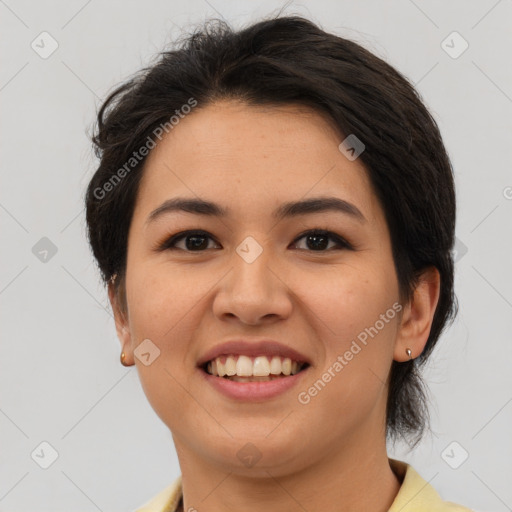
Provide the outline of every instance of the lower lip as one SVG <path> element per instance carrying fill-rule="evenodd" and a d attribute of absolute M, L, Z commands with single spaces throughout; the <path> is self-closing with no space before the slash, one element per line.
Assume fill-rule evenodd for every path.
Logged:
<path fill-rule="evenodd" d="M 293 387 L 300 381 L 303 375 L 310 368 L 308 367 L 296 374 L 268 381 L 252 382 L 239 382 L 212 375 L 199 368 L 199 370 L 208 383 L 212 385 L 219 392 L 230 398 L 243 401 L 260 401 L 270 399 L 284 393 Z"/>

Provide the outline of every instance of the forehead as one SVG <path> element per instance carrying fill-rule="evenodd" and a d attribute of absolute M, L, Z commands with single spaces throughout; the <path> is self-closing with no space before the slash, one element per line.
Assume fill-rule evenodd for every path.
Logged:
<path fill-rule="evenodd" d="M 146 209 L 173 196 L 184 195 L 211 199 L 220 202 L 237 203 L 247 211 L 251 205 L 262 208 L 270 201 L 274 207 L 279 203 L 314 195 L 336 195 L 354 203 L 371 218 L 375 201 L 365 167 L 359 159 L 350 162 L 338 148 L 344 137 L 328 117 L 306 107 L 293 105 L 267 106 L 254 106 L 232 101 L 223 101 L 194 110 L 178 122 L 147 156 L 137 204 Z"/>

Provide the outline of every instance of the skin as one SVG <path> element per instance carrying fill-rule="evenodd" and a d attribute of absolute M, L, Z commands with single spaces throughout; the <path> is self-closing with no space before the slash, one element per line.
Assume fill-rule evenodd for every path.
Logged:
<path fill-rule="evenodd" d="M 110 285 L 109 294 L 126 363 L 136 365 L 145 394 L 153 408 L 172 433 L 181 468 L 185 510 L 232 511 L 387 511 L 399 491 L 400 481 L 390 468 L 385 443 L 385 407 L 392 360 L 407 361 L 406 347 L 417 357 L 427 341 L 439 295 L 439 273 L 433 268 L 426 270 L 410 302 L 372 340 L 306 405 L 299 403 L 296 394 L 309 388 L 349 348 L 352 341 L 400 299 L 389 234 L 383 212 L 360 159 L 351 162 L 337 149 L 343 138 L 323 115 L 292 105 L 262 108 L 231 101 L 222 101 L 194 111 L 179 122 L 148 156 L 129 233 L 126 280 L 126 310 Z M 204 382 L 196 367 L 199 357 L 212 347 L 232 338 L 272 338 L 305 353 L 312 361 L 308 377 L 286 393 L 260 403 L 234 402 Z M 339 212 L 313 213 L 276 222 L 271 213 L 280 203 L 324 195 L 340 197 L 354 204 L 365 215 L 365 223 Z M 232 215 L 223 219 L 183 212 L 171 212 L 147 224 L 148 215 L 164 201 L 177 196 L 207 199 L 232 209 Z M 171 235 L 190 228 L 208 231 L 205 248 L 193 251 L 182 238 L 176 250 L 156 251 L 155 247 Z M 329 241 L 329 248 L 318 249 L 299 234 L 317 228 L 332 230 L 355 246 L 355 250 L 337 247 L 335 241 Z M 264 252 L 250 265 L 234 251 L 247 236 L 253 236 Z M 147 338 L 159 348 L 160 356 L 146 367 L 133 352 Z M 236 453 L 250 441 L 262 456 L 254 466 L 246 468 Z"/>

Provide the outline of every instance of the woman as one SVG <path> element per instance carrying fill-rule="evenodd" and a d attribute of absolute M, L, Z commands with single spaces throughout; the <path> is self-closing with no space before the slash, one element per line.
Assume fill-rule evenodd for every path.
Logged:
<path fill-rule="evenodd" d="M 435 122 L 408 81 L 385 62 L 353 42 L 327 33 L 301 17 L 276 17 L 235 32 L 223 23 L 208 24 L 114 91 L 101 107 L 94 141 L 100 164 L 88 187 L 86 200 L 88 235 L 112 304 L 124 365 L 136 365 L 148 401 L 172 433 L 182 475 L 139 511 L 312 510 L 333 511 L 463 511 L 468 509 L 445 501 L 409 464 L 387 457 L 386 442 L 401 438 L 415 446 L 428 426 L 428 409 L 419 370 L 430 355 L 442 331 L 456 313 L 451 249 L 454 241 L 455 197 L 452 169 Z"/>

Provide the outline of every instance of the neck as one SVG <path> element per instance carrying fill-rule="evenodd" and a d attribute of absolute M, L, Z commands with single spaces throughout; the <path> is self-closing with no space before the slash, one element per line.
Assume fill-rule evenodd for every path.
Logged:
<path fill-rule="evenodd" d="M 182 475 L 184 510 L 207 510 L 211 512 L 243 511 L 252 512 L 264 510 L 268 512 L 319 510 L 326 512 L 359 512 L 365 510 L 372 512 L 388 512 L 400 488 L 400 482 L 390 467 L 384 440 L 378 447 L 373 443 L 353 439 L 346 443 L 337 451 L 329 450 L 313 464 L 309 464 L 302 469 L 287 472 L 280 467 L 280 474 L 270 469 L 258 472 L 257 476 L 249 476 L 206 463 L 203 457 L 193 451 L 187 449 L 175 439 Z"/>

